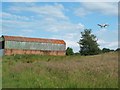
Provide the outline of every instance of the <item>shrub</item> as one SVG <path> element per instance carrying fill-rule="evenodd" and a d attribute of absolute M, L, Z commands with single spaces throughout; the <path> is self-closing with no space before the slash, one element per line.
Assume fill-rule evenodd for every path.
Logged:
<path fill-rule="evenodd" d="M 66 50 L 66 55 L 73 55 L 74 53 L 72 48 L 68 47 Z"/>

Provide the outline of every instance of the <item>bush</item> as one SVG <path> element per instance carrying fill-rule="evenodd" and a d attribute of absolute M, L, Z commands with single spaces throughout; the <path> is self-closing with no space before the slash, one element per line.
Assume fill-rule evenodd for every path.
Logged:
<path fill-rule="evenodd" d="M 120 51 L 120 48 L 118 48 L 114 51 Z"/>
<path fill-rule="evenodd" d="M 79 54 L 81 53 L 78 52 L 74 53 L 74 55 L 81 55 Z"/>
<path fill-rule="evenodd" d="M 104 53 L 112 51 L 108 48 L 103 48 L 102 51 Z"/>
<path fill-rule="evenodd" d="M 73 55 L 74 53 L 72 48 L 68 47 L 66 50 L 66 55 Z"/>

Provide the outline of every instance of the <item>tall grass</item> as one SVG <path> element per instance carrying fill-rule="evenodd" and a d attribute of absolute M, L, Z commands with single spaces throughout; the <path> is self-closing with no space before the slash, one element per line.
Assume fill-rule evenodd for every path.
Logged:
<path fill-rule="evenodd" d="M 22 88 L 117 88 L 118 86 L 118 60 L 117 53 L 108 53 L 108 54 L 92 56 L 50 56 L 30 55 L 24 55 L 8 56 L 4 56 L 3 59 L 3 68 L 2 72 L 3 72 L 2 82 L 3 88 L 15 88 L 13 87 Z"/>

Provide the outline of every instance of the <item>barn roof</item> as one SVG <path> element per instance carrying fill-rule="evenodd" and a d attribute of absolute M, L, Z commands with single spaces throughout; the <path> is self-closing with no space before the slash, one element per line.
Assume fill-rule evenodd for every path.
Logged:
<path fill-rule="evenodd" d="M 60 44 L 64 44 L 66 43 L 62 40 L 54 39 L 50 39 L 36 38 L 31 38 L 18 36 L 1 36 L 4 37 L 5 41 L 16 41 L 29 42 L 38 42 L 49 43 Z"/>

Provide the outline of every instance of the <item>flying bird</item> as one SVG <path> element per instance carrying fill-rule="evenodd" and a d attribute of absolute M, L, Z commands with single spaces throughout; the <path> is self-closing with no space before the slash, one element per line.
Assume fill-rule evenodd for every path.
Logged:
<path fill-rule="evenodd" d="M 107 24 L 96 24 L 102 28 L 104 28 L 110 25 Z"/>

